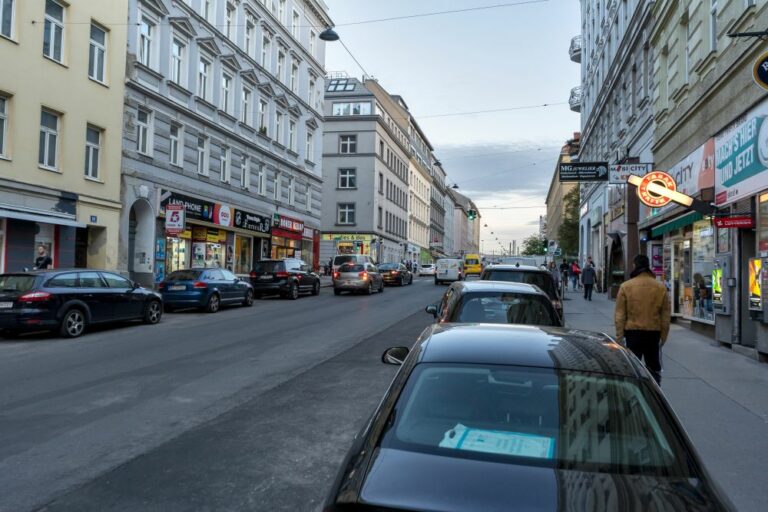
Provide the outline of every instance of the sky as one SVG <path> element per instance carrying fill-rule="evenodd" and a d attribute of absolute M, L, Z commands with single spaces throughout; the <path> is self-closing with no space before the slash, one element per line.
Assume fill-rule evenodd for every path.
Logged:
<path fill-rule="evenodd" d="M 572 0 L 546 0 L 514 6 L 384 22 L 346 25 L 353 22 L 432 12 L 522 2 L 527 0 L 325 0 L 340 37 L 368 74 L 377 79 L 386 90 L 403 97 L 435 149 L 435 153 L 448 174 L 448 180 L 478 205 L 483 220 L 482 251 L 496 251 L 537 231 L 539 216 L 546 213 L 544 202 L 561 146 L 579 130 L 579 115 L 570 111 L 567 102 L 571 88 L 580 84 L 580 67 L 568 58 L 569 39 L 580 33 L 579 2 Z M 326 44 L 326 70 L 361 77 L 364 73 L 339 42 Z M 447 115 L 545 104 L 553 106 L 464 115 Z"/>

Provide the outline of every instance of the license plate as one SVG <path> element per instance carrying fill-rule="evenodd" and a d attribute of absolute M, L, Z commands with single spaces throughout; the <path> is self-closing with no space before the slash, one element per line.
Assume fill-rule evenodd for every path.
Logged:
<path fill-rule="evenodd" d="M 0 309 L 5 309 L 12 308 L 13 306 L 13 302 L 0 302 Z"/>
<path fill-rule="evenodd" d="M 186 289 L 186 285 L 172 285 L 174 286 L 169 286 L 169 291 L 181 291 Z"/>
<path fill-rule="evenodd" d="M 272 278 L 272 276 L 268 275 L 263 275 L 259 277 L 259 280 L 264 280 L 262 281 L 271 280 Z"/>

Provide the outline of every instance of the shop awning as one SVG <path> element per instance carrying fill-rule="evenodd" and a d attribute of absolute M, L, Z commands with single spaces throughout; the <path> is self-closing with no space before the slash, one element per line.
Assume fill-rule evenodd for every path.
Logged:
<path fill-rule="evenodd" d="M 690 212 L 686 214 L 652 228 L 651 233 L 651 237 L 654 238 L 687 226 L 703 218 L 703 214 L 698 212 Z"/>
<path fill-rule="evenodd" d="M 86 228 L 86 224 L 82 223 L 70 218 L 37 214 L 16 211 L 12 210 L 0 209 L 0 218 L 10 218 L 34 222 L 82 228 Z"/>

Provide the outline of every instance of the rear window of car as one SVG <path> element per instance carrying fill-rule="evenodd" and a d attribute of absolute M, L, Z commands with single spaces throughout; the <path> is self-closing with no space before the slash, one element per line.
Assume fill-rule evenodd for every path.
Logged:
<path fill-rule="evenodd" d="M 478 259 L 468 258 L 469 259 L 465 259 L 465 264 L 470 265 L 476 265 L 480 263 Z"/>
<path fill-rule="evenodd" d="M 203 271 L 201 270 L 178 270 L 180 271 L 175 271 L 169 274 L 166 278 L 167 281 L 186 281 L 195 280 L 199 279 Z"/>
<path fill-rule="evenodd" d="M 392 413 L 394 424 L 380 440 L 383 447 L 458 458 L 468 458 L 521 465 L 531 465 L 590 472 L 636 474 L 680 478 L 695 478 L 689 453 L 656 396 L 645 381 L 614 376 L 564 370 L 496 365 L 471 365 L 423 363 L 415 367 Z M 551 357 L 559 357 L 555 347 Z"/>
<path fill-rule="evenodd" d="M 285 271 L 285 266 L 284 262 L 280 261 L 258 261 L 254 266 L 254 272 L 259 273 L 269 273 L 280 272 Z"/>
<path fill-rule="evenodd" d="M 424 264 L 420 266 L 422 267 L 420 268 L 424 269 L 428 269 L 433 268 L 433 265 L 431 264 Z"/>
<path fill-rule="evenodd" d="M 74 288 L 78 286 L 78 274 L 74 273 L 66 273 L 57 275 L 50 279 L 46 284 L 47 287 L 54 288 Z"/>
<path fill-rule="evenodd" d="M 351 262 L 355 262 L 357 261 L 355 256 L 350 255 L 347 255 L 343 256 L 337 256 L 334 258 L 333 265 L 335 266 L 339 266 L 343 264 Z"/>
<path fill-rule="evenodd" d="M 548 273 L 542 272 L 529 272 L 521 270 L 497 270 L 491 269 L 483 273 L 481 279 L 486 280 L 511 282 L 524 283 L 537 286 L 545 292 L 551 299 L 556 297 L 556 290 L 554 285 L 552 276 Z"/>
<path fill-rule="evenodd" d="M 339 268 L 339 272 L 361 272 L 365 270 L 365 269 L 364 265 L 356 264 L 344 264 Z"/>
<path fill-rule="evenodd" d="M 452 313 L 449 322 L 470 323 L 528 324 L 526 325 L 558 326 L 560 323 L 549 299 L 541 295 L 525 293 L 487 292 L 465 294 L 462 298 L 460 303 Z"/>
<path fill-rule="evenodd" d="M 36 279 L 36 277 L 31 275 L 0 275 L 0 290 L 7 292 L 26 292 L 32 290 Z"/>
<path fill-rule="evenodd" d="M 378 269 L 384 271 L 391 270 L 398 270 L 399 268 L 399 264 L 390 263 L 387 263 L 379 265 Z"/>

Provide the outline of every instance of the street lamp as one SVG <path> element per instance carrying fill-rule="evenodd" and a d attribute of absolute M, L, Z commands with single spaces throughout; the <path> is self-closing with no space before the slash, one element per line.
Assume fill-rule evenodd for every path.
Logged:
<path fill-rule="evenodd" d="M 320 33 L 319 37 L 321 40 L 331 42 L 339 40 L 339 35 L 334 31 L 332 27 L 327 27 L 324 31 Z"/>

